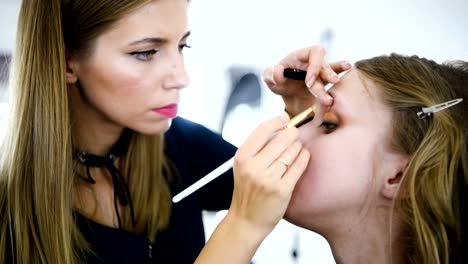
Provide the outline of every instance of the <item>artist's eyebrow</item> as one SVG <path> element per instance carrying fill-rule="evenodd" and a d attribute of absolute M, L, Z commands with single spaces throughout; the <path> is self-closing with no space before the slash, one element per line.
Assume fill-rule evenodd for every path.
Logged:
<path fill-rule="evenodd" d="M 133 42 L 129 44 L 131 45 L 146 44 L 152 44 L 159 45 L 164 44 L 168 42 L 168 40 L 163 38 L 145 38 Z M 191 32 L 189 31 L 185 33 L 181 39 L 181 40 L 185 39 L 190 36 Z"/>

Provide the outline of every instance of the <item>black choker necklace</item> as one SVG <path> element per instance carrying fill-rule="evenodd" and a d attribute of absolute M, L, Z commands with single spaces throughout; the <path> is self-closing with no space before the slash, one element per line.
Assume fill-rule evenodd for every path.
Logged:
<path fill-rule="evenodd" d="M 105 167 L 110 173 L 112 177 L 114 192 L 114 207 L 116 212 L 119 229 L 121 226 L 121 220 L 117 202 L 117 198 L 122 206 L 130 205 L 130 209 L 132 225 L 135 226 L 135 218 L 133 204 L 128 186 L 120 172 L 114 165 L 114 161 L 120 156 L 126 154 L 132 133 L 132 132 L 126 128 L 117 142 L 105 156 L 99 156 L 81 151 L 75 151 L 75 159 L 79 161 L 82 164 L 86 166 L 86 178 L 82 178 L 88 182 L 94 184 L 96 183 L 90 172 L 90 167 Z"/>

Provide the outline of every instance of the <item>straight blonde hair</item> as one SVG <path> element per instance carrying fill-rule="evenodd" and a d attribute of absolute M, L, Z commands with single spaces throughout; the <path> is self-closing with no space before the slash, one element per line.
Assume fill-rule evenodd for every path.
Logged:
<path fill-rule="evenodd" d="M 65 75 L 67 54 L 74 56 L 87 56 L 92 53 L 93 41 L 127 13 L 151 1 L 149 0 L 23 0 L 19 16 L 16 46 L 10 78 L 10 100 L 12 111 L 3 149 L 0 172 L 0 261 L 11 253 L 15 263 L 80 263 L 83 259 L 83 254 L 90 251 L 89 246 L 78 230 L 74 220 L 73 193 L 75 180 L 72 142 L 73 130 L 68 91 Z M 171 177 L 163 152 L 163 136 L 146 136 L 134 133 L 127 153 L 122 160 L 122 172 L 126 177 L 135 206 L 136 226 L 132 227 L 128 215 L 123 218 L 122 228 L 154 240 L 158 231 L 168 225 L 171 203 L 167 178 Z"/>

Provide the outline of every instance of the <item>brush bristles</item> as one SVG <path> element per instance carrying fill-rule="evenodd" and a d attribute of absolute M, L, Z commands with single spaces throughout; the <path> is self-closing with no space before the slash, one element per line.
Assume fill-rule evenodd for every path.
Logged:
<path fill-rule="evenodd" d="M 318 108 L 318 104 L 316 103 L 313 104 L 313 105 L 297 115 L 292 118 L 291 119 L 287 125 L 286 127 L 289 128 L 293 127 L 297 125 L 310 116 L 312 113 L 315 114 Z"/>

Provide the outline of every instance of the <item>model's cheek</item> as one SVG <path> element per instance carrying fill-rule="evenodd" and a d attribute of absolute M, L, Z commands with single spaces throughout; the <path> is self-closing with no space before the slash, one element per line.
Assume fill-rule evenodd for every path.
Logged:
<path fill-rule="evenodd" d="M 302 143 L 305 144 L 312 142 L 318 135 L 318 129 L 314 128 L 313 121 L 304 125 L 299 128 L 300 133 L 299 138 Z"/>
<path fill-rule="evenodd" d="M 308 166 L 296 185 L 295 195 L 297 195 L 303 200 L 309 200 L 309 198 L 317 194 L 317 192 L 320 192 L 320 189 L 324 187 L 323 182 L 324 177 L 323 168 L 323 164 L 320 164 L 320 158 L 316 156 L 312 153 Z"/>

